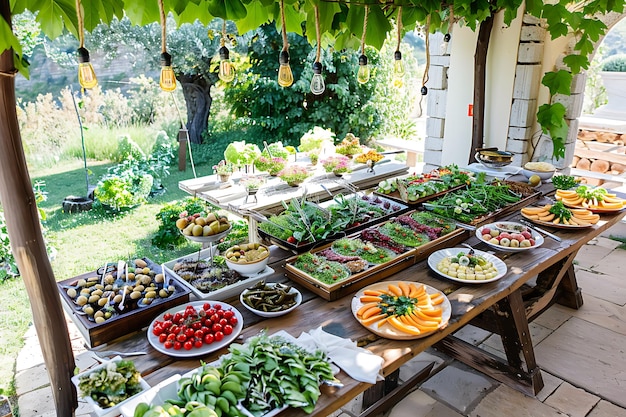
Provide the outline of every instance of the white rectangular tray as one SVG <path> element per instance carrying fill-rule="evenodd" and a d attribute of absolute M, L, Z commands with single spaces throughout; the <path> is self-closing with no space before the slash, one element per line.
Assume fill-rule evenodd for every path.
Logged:
<path fill-rule="evenodd" d="M 167 262 L 163 265 L 166 271 L 167 277 L 172 277 L 191 290 L 194 295 L 200 299 L 207 299 L 219 301 L 223 301 L 234 296 L 238 296 L 246 288 L 255 284 L 266 277 L 272 275 L 275 271 L 269 266 L 260 272 L 249 277 L 245 277 L 240 281 L 217 290 L 206 293 L 201 291 L 193 286 L 173 271 L 174 264 L 182 260 L 198 257 L 198 253 L 194 253 Z M 210 258 L 210 249 L 203 249 L 199 254 L 199 259 L 205 260 Z"/>
<path fill-rule="evenodd" d="M 135 403 L 136 398 L 145 394 L 151 387 L 141 376 L 138 381 L 142 388 L 142 391 L 112 407 L 103 409 L 95 400 L 88 396 L 82 397 L 93 409 L 96 416 L 101 417 L 114 417 L 120 415 L 121 409 L 123 407 L 128 407 L 128 404 Z M 81 377 L 97 372 L 104 368 L 110 363 L 118 362 L 122 360 L 121 356 L 117 356 L 108 361 L 106 361 L 99 365 L 72 377 L 71 380 L 76 387 L 79 396 L 80 394 L 79 384 Z"/>

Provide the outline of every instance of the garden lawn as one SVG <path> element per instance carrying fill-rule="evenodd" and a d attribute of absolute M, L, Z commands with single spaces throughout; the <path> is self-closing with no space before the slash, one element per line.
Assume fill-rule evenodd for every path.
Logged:
<path fill-rule="evenodd" d="M 51 263 L 57 282 L 85 272 L 95 270 L 106 262 L 138 257 L 147 257 L 159 263 L 199 250 L 198 244 L 187 243 L 175 250 L 161 250 L 152 246 L 151 240 L 158 227 L 156 216 L 163 204 L 188 197 L 189 196 L 178 188 L 178 181 L 194 177 L 190 166 L 186 172 L 179 172 L 176 166 L 171 167 L 171 173 L 163 182 L 167 191 L 160 196 L 150 198 L 148 203 L 128 212 L 112 216 L 100 209 L 74 214 L 63 213 L 61 206 L 63 200 L 67 195 L 84 196 L 87 188 L 82 161 L 60 162 L 56 167 L 42 170 L 31 169 L 31 178 L 33 183 L 44 181 L 48 199 L 38 206 L 46 212 L 45 237 L 51 247 L 54 258 Z M 15 394 L 13 383 L 16 356 L 23 345 L 23 337 L 33 319 L 28 298 L 22 280 L 17 279 L 0 284 L 0 393 L 11 396 Z M 89 161 L 90 181 L 94 185 L 110 165 Z M 198 176 L 209 175 L 210 166 L 196 167 Z"/>

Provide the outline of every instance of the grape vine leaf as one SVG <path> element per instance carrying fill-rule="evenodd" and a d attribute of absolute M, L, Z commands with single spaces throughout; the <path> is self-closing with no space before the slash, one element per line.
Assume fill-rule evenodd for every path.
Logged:
<path fill-rule="evenodd" d="M 576 54 L 572 54 L 564 57 L 563 62 L 571 69 L 572 73 L 576 74 L 581 72 L 581 68 L 585 69 L 589 69 L 589 61 L 587 56 L 580 55 Z"/>
<path fill-rule="evenodd" d="M 549 133 L 553 143 L 553 156 L 557 159 L 565 158 L 565 150 L 564 141 L 567 136 L 568 130 L 568 126 L 565 120 L 566 108 L 562 103 L 554 103 L 552 104 L 545 104 L 539 107 L 537 115 L 537 119 L 544 133 Z"/>
<path fill-rule="evenodd" d="M 572 73 L 564 70 L 560 70 L 556 72 L 547 72 L 544 76 L 542 80 L 542 84 L 549 88 L 551 95 L 559 94 L 568 95 L 568 97 L 571 93 Z"/>
<path fill-rule="evenodd" d="M 252 2 L 244 6 L 247 8 L 247 14 L 245 18 L 238 20 L 235 22 L 237 26 L 239 33 L 245 33 L 249 31 L 257 28 L 264 24 L 269 22 L 270 18 L 266 7 L 259 2 Z"/>

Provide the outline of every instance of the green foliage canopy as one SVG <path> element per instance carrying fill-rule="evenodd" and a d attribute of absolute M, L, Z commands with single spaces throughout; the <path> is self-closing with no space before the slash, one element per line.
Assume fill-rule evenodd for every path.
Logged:
<path fill-rule="evenodd" d="M 474 0 L 438 1 L 396 0 L 391 3 L 369 4 L 369 25 L 377 30 L 367 30 L 366 44 L 379 50 L 398 13 L 399 6 L 403 6 L 402 20 L 404 32 L 424 25 L 430 32 L 447 31 L 451 11 L 455 21 L 474 30 L 486 19 L 499 11 L 504 11 L 505 24 L 509 24 L 523 4 L 522 0 L 496 0 L 492 1 Z M 546 27 L 553 39 L 572 34 L 576 40 L 574 51 L 563 60 L 573 75 L 589 67 L 589 56 L 597 40 L 604 34 L 606 27 L 596 16 L 610 12 L 623 13 L 624 0 L 606 0 L 545 2 L 537 0 L 526 0 L 526 12 L 545 20 Z M 320 33 L 322 47 L 332 46 L 338 51 L 348 48 L 357 49 L 363 29 L 364 6 L 362 1 L 284 0 L 286 28 L 299 34 L 303 27 L 310 44 L 316 43 L 316 27 Z M 198 21 L 207 24 L 215 18 L 234 21 L 240 34 L 269 22 L 281 22 L 279 0 L 173 0 L 165 3 L 166 12 L 173 15 L 178 25 Z M 125 13 L 133 24 L 143 25 L 159 21 L 159 10 L 157 1 L 143 2 L 132 0 L 94 0 L 83 3 L 85 29 L 91 32 L 100 22 L 109 23 L 115 18 L 121 19 Z M 74 0 L 37 1 L 33 4 L 25 0 L 13 0 L 10 7 L 13 14 L 21 13 L 28 8 L 35 12 L 43 33 L 53 39 L 67 30 L 76 36 L 78 25 Z M 27 75 L 22 47 L 6 21 L 0 18 L 0 52 L 13 47 L 16 68 Z M 552 137 L 554 144 L 554 155 L 558 158 L 564 155 L 564 137 Z M 556 125 L 541 125 L 544 131 L 557 132 L 564 121 L 560 120 Z M 558 110 L 548 117 L 540 117 L 541 120 L 555 120 Z M 548 77 L 547 81 L 560 82 L 561 77 Z M 319 22 L 315 20 L 315 10 L 320 17 Z M 550 106 L 546 111 L 550 112 L 556 106 Z"/>

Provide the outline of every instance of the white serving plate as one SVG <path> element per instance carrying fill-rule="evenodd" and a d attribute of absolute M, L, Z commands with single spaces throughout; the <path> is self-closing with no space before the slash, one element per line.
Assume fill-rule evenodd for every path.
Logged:
<path fill-rule="evenodd" d="M 132 402 L 138 397 L 146 393 L 150 389 L 150 385 L 140 377 L 139 382 L 143 390 L 113 407 L 107 408 L 101 408 L 100 405 L 89 396 L 82 397 L 92 408 L 97 417 L 114 417 L 120 415 L 121 408 L 126 406 Z M 122 360 L 121 356 L 117 356 L 108 361 L 104 362 L 100 365 L 89 369 L 71 378 L 72 383 L 76 386 L 77 393 L 80 395 L 79 382 L 81 377 L 92 373 L 106 367 L 110 362 L 118 362 Z"/>
<path fill-rule="evenodd" d="M 475 254 L 483 257 L 488 261 L 492 262 L 499 273 L 494 278 L 486 280 L 473 280 L 461 279 L 447 275 L 438 270 L 437 267 L 438 263 L 447 257 L 451 257 L 455 256 L 460 252 L 466 253 L 470 250 L 467 248 L 449 248 L 437 251 L 431 254 L 428 259 L 428 265 L 434 272 L 447 279 L 448 279 L 466 284 L 481 284 L 495 281 L 502 278 L 507 273 L 507 267 L 505 263 L 494 255 L 474 249 Z"/>
<path fill-rule="evenodd" d="M 233 311 L 238 320 L 236 325 L 233 328 L 233 332 L 229 335 L 225 335 L 221 341 L 216 341 L 210 344 L 205 344 L 199 348 L 194 348 L 188 351 L 183 349 L 178 350 L 170 349 L 166 349 L 163 344 L 159 342 L 158 337 L 153 334 L 151 330 L 156 320 L 163 321 L 163 316 L 167 313 L 175 314 L 177 312 L 183 313 L 188 305 L 192 305 L 197 309 L 201 309 L 204 304 L 208 302 L 212 304 L 217 301 L 197 301 L 181 305 L 170 309 L 162 313 L 151 322 L 147 329 L 147 335 L 149 343 L 158 351 L 169 356 L 187 358 L 201 356 L 220 349 L 228 345 L 237 338 L 243 327 L 243 317 L 237 309 L 228 304 L 218 300 L 224 310 L 229 309 Z"/>
<path fill-rule="evenodd" d="M 194 295 L 199 298 L 205 300 L 209 299 L 214 300 L 224 300 L 240 294 L 244 289 L 253 285 L 266 277 L 271 275 L 275 272 L 272 268 L 268 266 L 263 270 L 248 277 L 242 277 L 242 280 L 230 285 L 211 292 L 204 292 L 196 288 L 173 271 L 174 265 L 178 262 L 187 259 L 196 259 L 205 260 L 210 259 L 210 249 L 202 249 L 199 253 L 195 253 L 172 260 L 167 262 L 163 265 L 166 273 L 166 277 L 172 277 L 191 290 Z"/>
<path fill-rule="evenodd" d="M 495 249 L 506 252 L 522 252 L 534 249 L 540 246 L 544 243 L 544 238 L 536 232 L 532 237 L 535 242 L 535 245 L 527 247 L 507 247 L 491 243 L 482 238 L 482 230 L 487 228 L 490 229 L 497 229 L 502 232 L 505 231 L 509 233 L 517 233 L 507 230 L 512 227 L 520 227 L 532 234 L 534 230 L 520 223 L 501 221 L 481 226 L 475 230 L 476 235 L 478 239 Z"/>

